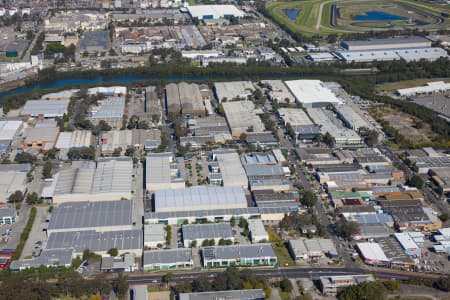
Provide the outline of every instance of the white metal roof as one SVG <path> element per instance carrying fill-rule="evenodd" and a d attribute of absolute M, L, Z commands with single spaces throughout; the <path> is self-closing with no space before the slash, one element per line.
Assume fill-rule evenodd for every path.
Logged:
<path fill-rule="evenodd" d="M 0 121 L 0 140 L 12 140 L 22 125 L 23 121 L 3 120 L 5 121 Z"/>
<path fill-rule="evenodd" d="M 69 105 L 69 100 L 28 100 L 25 105 L 21 113 L 23 115 L 37 116 L 42 115 L 46 117 L 58 117 L 62 116 L 67 113 L 68 103 Z"/>
<path fill-rule="evenodd" d="M 428 82 L 426 85 L 422 86 L 408 88 L 400 89 L 397 90 L 397 93 L 402 96 L 408 96 L 412 95 L 429 93 L 434 92 L 444 92 L 448 90 L 450 90 L 450 83 L 448 83 L 441 81 L 437 81 L 435 82 Z"/>
<path fill-rule="evenodd" d="M 366 242 L 362 243 L 357 243 L 357 246 L 363 257 L 368 260 L 377 261 L 385 261 L 385 262 L 389 261 L 389 259 L 385 254 L 381 247 L 378 243 L 370 242 Z"/>
<path fill-rule="evenodd" d="M 414 241 L 411 237 L 407 232 L 402 232 L 404 233 L 394 233 L 394 235 L 397 240 L 405 250 L 411 249 L 412 250 L 418 249 L 419 247 Z"/>
<path fill-rule="evenodd" d="M 325 87 L 322 81 L 318 80 L 293 80 L 291 81 L 286 81 L 285 83 L 293 94 L 300 103 L 308 104 L 315 103 L 328 103 L 337 104 L 341 102 L 335 95 L 331 90 Z"/>
<path fill-rule="evenodd" d="M 188 6 L 187 8 L 190 14 L 193 18 L 197 17 L 197 18 L 201 19 L 205 16 L 213 16 L 213 18 L 222 18 L 228 15 L 232 15 L 236 17 L 244 17 L 244 12 L 240 10 L 233 5 L 195 5 L 193 6 Z"/>

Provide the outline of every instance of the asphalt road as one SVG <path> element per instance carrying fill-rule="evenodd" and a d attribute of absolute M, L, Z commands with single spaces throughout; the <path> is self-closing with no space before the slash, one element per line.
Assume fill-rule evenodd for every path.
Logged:
<path fill-rule="evenodd" d="M 364 274 L 364 270 L 357 268 L 276 268 L 271 269 L 254 269 L 253 274 L 270 278 L 307 278 L 312 280 L 316 280 L 322 276 L 350 275 L 355 274 Z M 437 278 L 437 276 L 431 276 L 427 274 L 419 273 L 405 272 L 390 270 L 374 269 L 373 271 L 376 275 L 377 278 L 390 279 L 395 279 L 404 280 L 412 277 L 419 278 Z M 180 282 L 183 281 L 191 281 L 199 277 L 214 278 L 223 271 L 204 271 L 202 272 L 187 272 L 173 273 L 173 277 L 172 281 Z M 128 277 L 129 284 L 141 284 L 162 283 L 162 277 L 165 273 L 151 274 L 130 274 Z"/>

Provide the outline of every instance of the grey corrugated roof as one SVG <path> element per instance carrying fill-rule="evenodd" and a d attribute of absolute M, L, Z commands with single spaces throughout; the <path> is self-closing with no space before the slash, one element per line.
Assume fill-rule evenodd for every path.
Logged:
<path fill-rule="evenodd" d="M 299 207 L 285 206 L 278 206 L 276 207 L 250 207 L 246 208 L 226 209 L 207 210 L 185 211 L 159 212 L 145 212 L 144 217 L 146 219 L 156 219 L 178 218 L 195 217 L 202 218 L 209 216 L 213 216 L 228 215 L 237 216 L 245 214 L 257 215 L 261 214 L 278 213 L 286 213 L 288 214 L 297 210 Z"/>
<path fill-rule="evenodd" d="M 132 201 L 126 200 L 121 200 L 117 201 L 84 202 L 70 202 L 61 204 L 52 211 L 51 217 L 48 228 L 49 230 L 60 229 L 80 229 L 88 227 L 103 227 L 112 226 L 131 225 L 133 222 L 133 205 Z"/>
<path fill-rule="evenodd" d="M 81 252 L 87 249 L 94 251 L 106 251 L 112 248 L 116 248 L 119 250 L 131 250 L 143 248 L 143 232 L 139 229 L 134 230 L 115 231 L 101 232 L 97 232 L 92 230 L 76 232 L 56 232 L 51 234 L 48 240 L 46 248 L 48 249 L 63 248 L 74 248 L 75 252 Z"/>
<path fill-rule="evenodd" d="M 403 44 L 421 42 L 429 42 L 428 40 L 422 37 L 416 36 L 410 36 L 406 37 L 396 38 L 372 39 L 368 40 L 350 41 L 345 41 L 342 43 L 351 46 L 372 45 L 386 45 L 386 48 L 388 48 L 390 44 Z"/>
<path fill-rule="evenodd" d="M 219 299 L 236 300 L 252 300 L 265 299 L 266 297 L 264 291 L 261 289 L 252 289 L 248 290 L 240 290 L 218 291 L 208 292 L 186 293 L 182 293 L 178 296 L 180 300 L 215 300 Z"/>
<path fill-rule="evenodd" d="M 236 259 L 240 258 L 242 259 L 247 258 L 270 257 L 277 257 L 270 243 L 260 243 L 262 244 L 246 245 L 220 246 L 205 247 L 201 248 L 202 254 L 205 259 L 213 260 L 214 259 Z"/>
<path fill-rule="evenodd" d="M 63 249 L 44 249 L 40 256 L 30 259 L 24 259 L 20 260 L 12 261 L 10 267 L 13 270 L 18 270 L 26 268 L 38 268 L 42 265 L 49 266 L 49 265 L 56 266 L 66 266 L 71 265 L 72 261 L 73 248 L 65 248 Z"/>
<path fill-rule="evenodd" d="M 183 239 L 187 240 L 206 239 L 222 238 L 227 239 L 233 237 L 232 229 L 229 223 L 218 223 L 216 224 L 201 224 L 183 225 L 182 227 Z"/>
<path fill-rule="evenodd" d="M 284 176 L 284 172 L 281 166 L 277 165 L 265 165 L 253 164 L 249 164 L 244 166 L 244 168 L 248 177 L 255 176 Z"/>
<path fill-rule="evenodd" d="M 190 262 L 192 259 L 192 250 L 187 248 L 176 248 L 178 249 L 158 250 L 144 251 L 143 256 L 143 265 L 156 264 L 169 264 L 183 262 Z"/>
<path fill-rule="evenodd" d="M 154 195 L 155 201 L 155 210 L 171 207 L 184 207 L 204 205 L 212 205 L 217 204 L 221 205 L 225 204 L 236 205 L 241 204 L 245 206 L 247 205 L 247 201 L 243 189 L 236 187 L 213 187 L 197 186 L 185 189 L 168 189 L 156 191 Z"/>

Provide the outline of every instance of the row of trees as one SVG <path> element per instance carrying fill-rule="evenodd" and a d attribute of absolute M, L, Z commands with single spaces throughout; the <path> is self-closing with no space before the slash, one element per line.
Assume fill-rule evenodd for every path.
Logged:
<path fill-rule="evenodd" d="M 47 268 L 42 266 L 38 271 L 39 276 L 36 276 L 34 269 L 27 272 L 14 273 L 8 272 L 4 274 L 1 284 L 0 295 L 0 299 L 51 299 L 58 298 L 64 295 L 71 298 L 80 299 L 89 297 L 93 300 L 95 295 L 106 296 L 113 292 L 121 299 L 125 299 L 129 286 L 126 276 L 119 275 L 116 279 L 109 281 L 102 275 L 93 278 L 87 279 L 82 278 L 81 275 L 71 269 L 63 269 L 58 271 L 56 283 L 51 283 L 41 276 L 41 274 L 53 274 L 58 269 L 52 268 Z"/>

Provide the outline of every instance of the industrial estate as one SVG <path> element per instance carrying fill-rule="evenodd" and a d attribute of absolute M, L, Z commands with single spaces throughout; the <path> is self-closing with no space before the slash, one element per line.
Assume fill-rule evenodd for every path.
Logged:
<path fill-rule="evenodd" d="M 178 299 L 182 300 L 253 299 L 449 299 L 450 283 L 450 115 L 449 4 L 441 1 L 256 1 L 119 1 L 0 1 L 0 106 L 0 299 Z"/>

